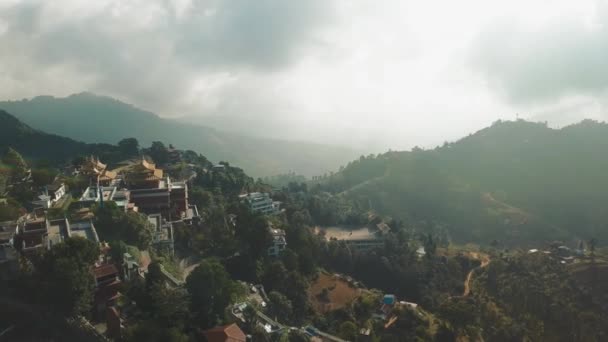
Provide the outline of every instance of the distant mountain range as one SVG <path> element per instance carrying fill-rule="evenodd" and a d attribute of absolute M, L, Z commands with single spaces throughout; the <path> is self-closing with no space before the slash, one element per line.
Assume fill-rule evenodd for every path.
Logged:
<path fill-rule="evenodd" d="M 26 124 L 36 129 L 89 143 L 116 143 L 123 138 L 132 137 L 137 138 L 142 146 L 149 146 L 152 141 L 161 141 L 166 144 L 173 144 L 176 148 L 193 150 L 202 154 L 214 162 L 227 161 L 243 168 L 249 174 L 255 176 L 275 175 L 292 171 L 309 176 L 321 174 L 334 170 L 361 154 L 346 147 L 331 146 L 312 143 L 267 139 L 240 135 L 216 130 L 208 127 L 189 124 L 159 117 L 155 114 L 111 98 L 87 93 L 81 93 L 62 98 L 41 96 L 28 100 L 0 102 L 0 108 L 15 116 Z"/>
<path fill-rule="evenodd" d="M 522 245 L 555 239 L 570 240 L 596 238 L 606 243 L 608 236 L 608 124 L 589 120 L 559 129 L 552 129 L 543 124 L 519 120 L 496 123 L 456 142 L 429 150 L 415 150 L 407 152 L 390 152 L 371 158 L 362 158 L 348 164 L 343 170 L 319 182 L 328 190 L 338 193 L 362 206 L 438 231 L 448 231 L 456 240 L 488 243 L 494 239 L 507 243 Z"/>

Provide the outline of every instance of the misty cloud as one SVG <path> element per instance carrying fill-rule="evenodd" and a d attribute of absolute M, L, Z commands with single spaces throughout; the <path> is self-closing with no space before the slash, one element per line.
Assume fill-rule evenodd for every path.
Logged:
<path fill-rule="evenodd" d="M 482 72 L 490 84 L 499 89 L 510 102 L 518 105 L 556 102 L 563 97 L 582 95 L 602 96 L 608 88 L 608 69 L 605 64 L 608 59 L 608 10 L 596 13 L 595 18 L 572 18 L 565 16 L 555 19 L 539 28 L 519 27 L 516 20 L 509 20 L 490 28 L 480 35 L 474 46 L 472 64 Z"/>
<path fill-rule="evenodd" d="M 373 152 L 418 146 L 431 147 L 470 133 L 499 119 L 521 117 L 568 123 L 584 117 L 601 118 L 607 107 L 608 73 L 603 64 L 607 56 L 608 33 L 604 23 L 608 16 L 597 9 L 598 0 L 513 0 L 505 3 L 480 0 L 443 1 L 387 0 L 379 1 L 319 0 L 294 1 L 280 0 L 98 0 L 6 0 L 0 2 L 0 99 L 17 99 L 42 95 L 64 96 L 85 91 L 111 96 L 163 115 L 254 135 L 348 145 Z"/>
<path fill-rule="evenodd" d="M 320 0 L 297 2 L 277 0 L 267 0 L 251 2 L 215 0 L 211 1 L 175 2 L 158 0 L 135 2 L 125 6 L 122 1 L 106 1 L 90 9 L 73 9 L 66 3 L 41 1 L 16 3 L 0 10 L 0 38 L 2 49 L 0 56 L 0 79 L 16 89 L 30 88 L 31 96 L 51 92 L 63 94 L 88 90 L 118 97 L 161 112 L 179 111 L 184 98 L 205 95 L 191 93 L 196 84 L 212 80 L 226 73 L 235 75 L 284 68 L 294 60 L 299 49 L 314 42 L 314 31 L 332 14 L 331 3 Z M 63 77 L 55 78 L 59 69 Z"/>

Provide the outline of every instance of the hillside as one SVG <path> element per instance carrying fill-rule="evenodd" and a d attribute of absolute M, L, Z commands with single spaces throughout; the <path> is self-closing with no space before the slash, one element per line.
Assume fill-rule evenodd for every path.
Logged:
<path fill-rule="evenodd" d="M 560 129 L 551 129 L 544 124 L 519 121 L 513 122 L 499 122 L 453 143 L 447 143 L 433 150 L 415 150 L 408 152 L 392 152 L 360 159 L 350 163 L 341 171 L 319 182 L 321 187 L 374 210 L 435 230 L 446 229 L 454 240 L 488 242 L 496 238 L 507 244 L 524 244 L 540 240 L 559 239 L 570 240 L 597 237 L 602 241 L 608 240 L 608 230 L 604 228 L 607 217 L 604 205 L 608 199 L 608 178 L 605 172 L 607 168 L 608 124 L 586 121 Z"/>
<path fill-rule="evenodd" d="M 9 112 L 32 127 L 51 133 L 90 143 L 115 143 L 126 137 L 136 137 L 142 145 L 150 145 L 152 141 L 161 141 L 172 144 L 181 149 L 190 149 L 205 155 L 214 162 L 224 160 L 238 165 L 254 176 L 266 176 L 295 171 L 308 176 L 327 172 L 356 157 L 357 153 L 347 148 L 308 143 L 248 137 L 204 127 L 161 118 L 155 114 L 111 98 L 99 96 L 88 93 L 82 93 L 63 98 L 40 96 L 29 100 L 0 102 L 0 108 Z"/>
<path fill-rule="evenodd" d="M 5 111 L 0 110 L 0 151 L 4 151 L 5 148 L 10 147 L 17 149 L 20 153 L 29 158 L 36 159 L 42 158 L 51 161 L 63 161 L 71 159 L 73 156 L 84 154 L 91 150 L 92 146 L 67 138 L 35 130 L 20 121 Z"/>

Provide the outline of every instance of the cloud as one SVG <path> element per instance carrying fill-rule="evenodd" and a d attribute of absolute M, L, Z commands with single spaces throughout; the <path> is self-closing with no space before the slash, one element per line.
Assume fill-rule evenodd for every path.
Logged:
<path fill-rule="evenodd" d="M 274 71 L 287 67 L 297 58 L 299 52 L 314 41 L 315 30 L 325 24 L 332 12 L 331 2 L 322 0 L 300 1 L 265 0 L 256 1 L 218 0 L 179 1 L 153 0 L 125 2 L 121 1 L 100 1 L 93 5 L 84 6 L 78 1 L 25 1 L 4 5 L 0 14 L 0 45 L 0 81 L 11 88 L 5 96 L 52 94 L 62 95 L 87 90 L 117 97 L 163 113 L 179 114 L 181 110 L 193 110 L 184 99 L 205 95 L 195 91 L 195 85 L 212 81 L 228 73 L 235 74 Z"/>
<path fill-rule="evenodd" d="M 608 70 L 605 65 L 608 58 L 608 8 L 599 8 L 592 17 L 578 16 L 571 16 L 566 13 L 538 27 L 522 24 L 510 17 L 488 28 L 479 35 L 472 53 L 472 65 L 484 75 L 489 84 L 499 91 L 511 103 L 517 105 L 533 105 L 556 102 L 565 97 L 585 95 L 590 96 L 601 96 L 608 87 Z"/>

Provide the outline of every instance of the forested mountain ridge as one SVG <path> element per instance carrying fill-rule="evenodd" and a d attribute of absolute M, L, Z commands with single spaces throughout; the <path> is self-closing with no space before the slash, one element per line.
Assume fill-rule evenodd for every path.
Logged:
<path fill-rule="evenodd" d="M 194 150 L 205 155 L 214 162 L 224 160 L 241 166 L 250 174 L 256 176 L 269 176 L 295 170 L 300 174 L 311 175 L 329 171 L 356 157 L 357 153 L 347 147 L 329 146 L 305 142 L 287 141 L 249 137 L 227 132 L 219 131 L 212 128 L 183 123 L 169 119 L 164 119 L 151 112 L 145 111 L 111 98 L 87 93 L 81 93 L 62 98 L 41 96 L 28 100 L 0 102 L 0 108 L 6 110 L 30 126 L 51 133 L 90 143 L 115 143 L 125 137 L 134 137 L 144 145 L 148 145 L 153 141 L 161 141 L 172 144 L 179 148 Z"/>
<path fill-rule="evenodd" d="M 457 240 L 486 242 L 495 239 L 516 244 L 552 239 L 587 239 L 593 236 L 605 241 L 608 237 L 607 216 L 604 205 L 608 199 L 608 179 L 605 172 L 608 166 L 608 124 L 588 120 L 560 129 L 551 129 L 544 124 L 520 121 L 498 122 L 454 143 L 447 143 L 432 150 L 415 149 L 405 152 L 390 152 L 376 156 L 363 157 L 349 164 L 334 175 L 316 181 L 323 189 L 338 193 L 361 206 L 369 206 L 376 211 L 421 224 L 443 227 Z"/>
<path fill-rule="evenodd" d="M 87 153 L 90 148 L 87 144 L 63 137 L 38 131 L 23 123 L 7 112 L 0 110 L 0 150 L 10 147 L 18 149 L 25 156 L 33 159 L 44 158 L 51 161 L 64 161 L 70 159 L 75 155 Z"/>

